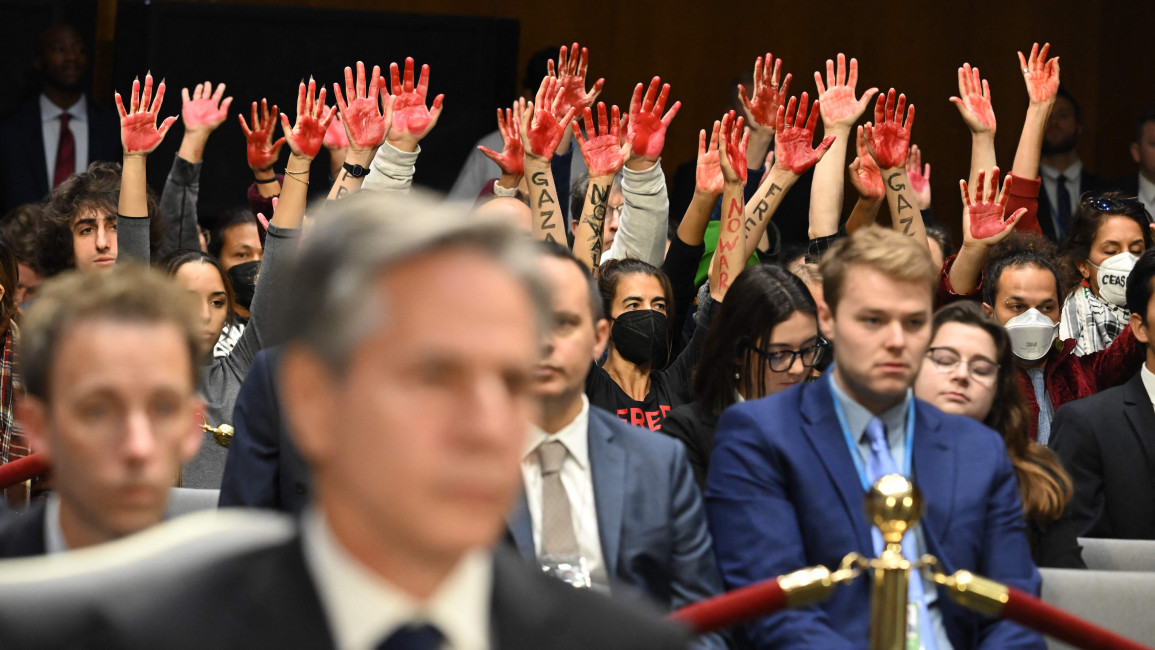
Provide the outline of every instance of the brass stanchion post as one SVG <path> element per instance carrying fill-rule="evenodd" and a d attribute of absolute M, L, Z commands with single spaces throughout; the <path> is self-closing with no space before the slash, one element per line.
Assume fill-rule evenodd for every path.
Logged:
<path fill-rule="evenodd" d="M 902 538 L 920 519 L 923 506 L 921 493 L 909 480 L 899 474 L 889 474 L 878 480 L 867 494 L 864 507 L 869 519 L 881 532 L 885 547 L 880 557 L 870 562 L 873 577 L 871 617 L 871 650 L 904 650 L 906 642 L 907 596 L 911 564 L 903 557 Z"/>

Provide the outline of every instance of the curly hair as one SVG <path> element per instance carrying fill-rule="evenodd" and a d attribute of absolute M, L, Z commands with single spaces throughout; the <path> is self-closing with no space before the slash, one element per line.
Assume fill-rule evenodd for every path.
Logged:
<path fill-rule="evenodd" d="M 75 266 L 72 226 L 75 219 L 84 212 L 91 211 L 114 215 L 118 213 L 121 172 L 121 164 L 97 161 L 91 164 L 86 171 L 74 174 L 53 190 L 46 204 L 40 231 L 39 265 L 46 276 L 53 276 Z M 150 218 L 150 231 L 151 249 L 158 252 L 163 232 L 163 223 L 159 216 L 155 194 L 149 189 L 148 196 L 148 213 Z"/>
<path fill-rule="evenodd" d="M 39 238 L 45 207 L 35 202 L 18 206 L 9 212 L 0 223 L 0 235 L 11 250 L 16 260 L 29 267 L 38 274 L 43 274 L 39 259 L 39 253 L 41 246 Z"/>

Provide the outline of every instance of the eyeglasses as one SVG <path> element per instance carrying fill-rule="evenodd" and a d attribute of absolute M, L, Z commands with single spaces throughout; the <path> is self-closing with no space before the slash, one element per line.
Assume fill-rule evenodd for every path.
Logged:
<path fill-rule="evenodd" d="M 804 367 L 811 368 L 819 363 L 829 342 L 820 339 L 815 345 L 799 350 L 784 350 L 769 352 L 758 348 L 752 345 L 748 346 L 749 350 L 757 354 L 768 362 L 772 371 L 777 372 L 787 372 L 794 364 L 795 359 L 800 358 Z"/>
<path fill-rule="evenodd" d="M 955 371 L 964 360 L 962 356 L 952 348 L 944 347 L 935 347 L 927 350 L 927 356 L 936 370 L 941 373 L 949 373 Z M 993 384 L 997 378 L 1000 365 L 983 358 L 970 358 L 967 365 L 969 375 L 975 382 L 988 387 Z"/>

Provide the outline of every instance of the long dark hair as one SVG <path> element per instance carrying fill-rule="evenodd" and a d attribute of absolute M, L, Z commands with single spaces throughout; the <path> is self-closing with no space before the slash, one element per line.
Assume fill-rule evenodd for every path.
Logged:
<path fill-rule="evenodd" d="M 175 251 L 166 256 L 162 262 L 166 274 L 175 277 L 180 268 L 190 263 L 199 263 L 211 266 L 219 273 L 227 297 L 228 307 L 226 323 L 231 326 L 235 320 L 236 297 L 229 276 L 217 258 L 199 250 L 184 249 Z"/>
<path fill-rule="evenodd" d="M 1072 481 L 1053 452 L 1045 446 L 1032 442 L 1029 433 L 1030 411 L 1019 384 L 1017 363 L 1006 330 L 993 318 L 984 313 L 980 306 L 972 301 L 959 301 L 943 307 L 934 315 L 932 337 L 947 323 L 956 323 L 976 327 L 988 333 L 994 341 L 999 369 L 995 389 L 996 399 L 983 423 L 1002 435 L 1018 481 L 1022 505 L 1026 518 L 1040 524 L 1056 520 L 1074 494 Z"/>
<path fill-rule="evenodd" d="M 766 390 L 764 373 L 746 373 L 754 353 L 750 348 L 758 342 L 769 340 L 775 328 L 797 311 L 816 316 L 816 305 L 804 283 L 796 276 L 777 265 L 762 264 L 745 269 L 735 280 L 708 331 L 699 363 L 693 375 L 692 388 L 695 398 L 718 414 L 736 401 L 735 392 L 739 390 L 750 396 L 763 396 Z"/>

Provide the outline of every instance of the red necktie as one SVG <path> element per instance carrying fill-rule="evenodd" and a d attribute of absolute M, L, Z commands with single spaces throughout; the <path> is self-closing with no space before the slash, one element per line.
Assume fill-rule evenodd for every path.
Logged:
<path fill-rule="evenodd" d="M 66 112 L 60 115 L 61 124 L 60 137 L 57 151 L 53 184 L 54 189 L 75 172 L 76 161 L 75 142 L 73 134 L 69 126 L 70 115 Z"/>

